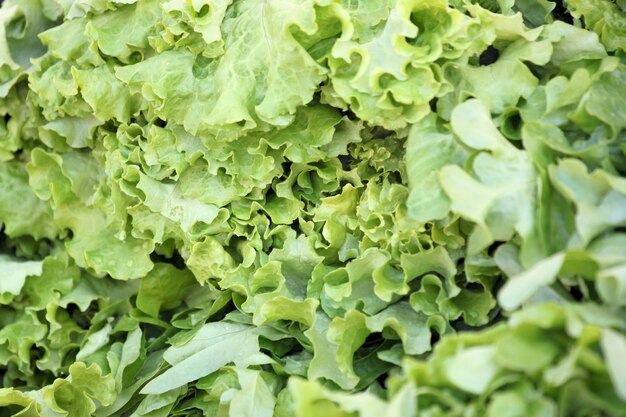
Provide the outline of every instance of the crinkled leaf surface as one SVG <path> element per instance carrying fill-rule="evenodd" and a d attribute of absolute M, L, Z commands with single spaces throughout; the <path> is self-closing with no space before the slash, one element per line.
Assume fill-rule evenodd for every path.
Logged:
<path fill-rule="evenodd" d="M 626 4 L 621 0 L 5 0 L 0 7 L 0 379 L 0 415 L 46 417 L 167 417 L 172 416 L 253 417 L 471 417 L 626 416 L 626 253 Z"/>

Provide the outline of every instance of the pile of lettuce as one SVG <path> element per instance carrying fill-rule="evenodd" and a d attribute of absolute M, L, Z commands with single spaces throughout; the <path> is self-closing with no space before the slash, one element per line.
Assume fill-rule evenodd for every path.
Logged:
<path fill-rule="evenodd" d="M 68 0 L 5 0 L 0 10 L 0 374 L 0 417 L 183 416 L 257 417 L 576 417 L 626 416 L 626 2 L 620 0 Z"/>

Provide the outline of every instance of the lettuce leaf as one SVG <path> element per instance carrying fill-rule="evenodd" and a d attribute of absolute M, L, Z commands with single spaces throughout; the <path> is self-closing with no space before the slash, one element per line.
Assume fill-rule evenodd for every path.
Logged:
<path fill-rule="evenodd" d="M 53 417 L 180 416 L 312 416 L 493 417 L 626 415 L 626 383 L 624 379 L 626 284 L 626 60 L 623 1 L 595 0 L 273 0 L 6 0 L 0 8 L 0 379 L 0 415 Z"/>

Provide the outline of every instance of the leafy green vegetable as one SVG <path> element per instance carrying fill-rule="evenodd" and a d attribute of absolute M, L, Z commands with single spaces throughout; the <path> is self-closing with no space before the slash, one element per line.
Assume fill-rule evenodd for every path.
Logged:
<path fill-rule="evenodd" d="M 60 417 L 273 416 L 523 417 L 626 416 L 626 53 L 626 3 L 608 0 L 6 0 L 0 8 L 0 373 L 0 416 Z"/>

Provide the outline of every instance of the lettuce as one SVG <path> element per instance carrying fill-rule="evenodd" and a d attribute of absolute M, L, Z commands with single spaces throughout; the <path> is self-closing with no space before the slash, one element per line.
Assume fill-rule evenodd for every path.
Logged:
<path fill-rule="evenodd" d="M 345 0 L 6 0 L 0 8 L 0 342 L 0 416 L 256 416 L 489 416 L 626 416 L 626 254 L 626 40 L 623 2 L 606 0 Z"/>

